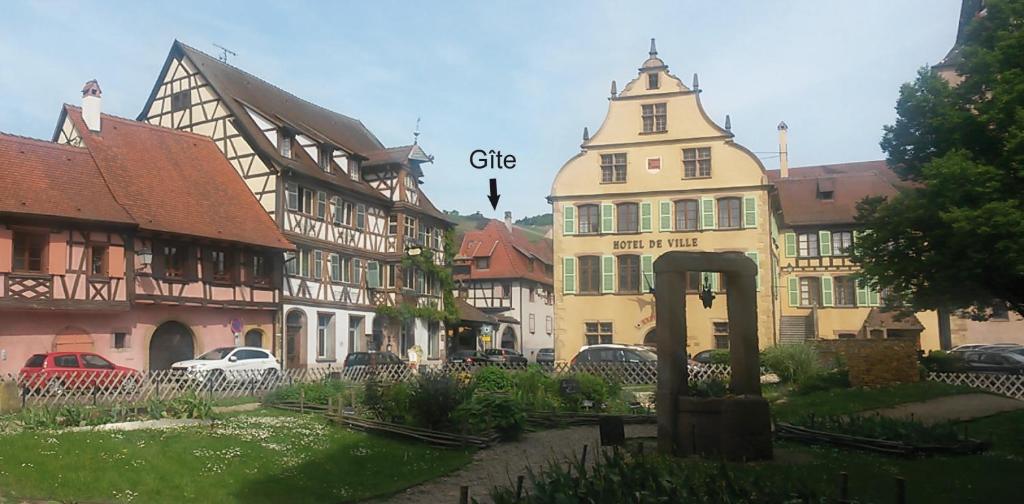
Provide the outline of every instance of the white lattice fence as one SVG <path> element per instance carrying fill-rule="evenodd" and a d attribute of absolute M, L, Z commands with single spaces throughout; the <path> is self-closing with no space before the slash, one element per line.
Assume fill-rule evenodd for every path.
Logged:
<path fill-rule="evenodd" d="M 988 391 L 1017 399 L 1024 399 L 1024 375 L 1019 375 L 988 373 L 965 373 L 961 372 L 945 373 L 937 373 L 933 372 L 928 375 L 929 381 L 936 381 L 956 385 L 963 385 Z"/>

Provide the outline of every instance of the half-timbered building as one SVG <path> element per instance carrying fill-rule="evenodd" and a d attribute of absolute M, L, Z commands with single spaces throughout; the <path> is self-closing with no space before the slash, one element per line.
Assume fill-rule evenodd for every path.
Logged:
<path fill-rule="evenodd" d="M 460 298 L 484 312 L 496 317 L 498 325 L 495 335 L 484 335 L 475 341 L 457 341 L 458 346 L 472 349 L 503 348 L 514 349 L 533 361 L 539 348 L 554 348 L 553 331 L 553 273 L 552 242 L 548 238 L 528 235 L 526 231 L 512 224 L 511 212 L 506 212 L 504 221 L 490 220 L 482 229 L 470 231 L 464 235 L 459 252 L 455 258 L 453 270 Z"/>
<path fill-rule="evenodd" d="M 399 320 L 376 316 L 380 307 L 404 304 L 430 305 L 440 311 L 442 299 L 437 279 L 403 261 L 409 251 L 433 250 L 437 261 L 443 260 L 443 233 L 451 225 L 422 192 L 422 165 L 432 161 L 418 145 L 387 149 L 360 121 L 312 104 L 239 69 L 177 41 L 173 45 L 139 119 L 149 123 L 209 136 L 296 249 L 285 261 L 282 301 L 282 315 L 278 333 L 284 342 L 285 365 L 291 367 L 339 365 L 349 351 L 387 349 L 402 353 L 416 344 L 427 350 L 431 358 L 440 358 L 441 323 L 423 319 Z"/>
<path fill-rule="evenodd" d="M 92 81 L 84 88 L 83 108 L 64 105 L 51 142 L 0 134 L 0 321 L 0 372 L 15 372 L 32 353 L 60 350 L 99 351 L 119 364 L 139 369 L 160 369 L 215 347 L 242 343 L 272 348 L 272 332 L 280 295 L 273 270 L 282 268 L 284 251 L 292 248 L 208 138 L 101 114 L 99 85 Z"/>

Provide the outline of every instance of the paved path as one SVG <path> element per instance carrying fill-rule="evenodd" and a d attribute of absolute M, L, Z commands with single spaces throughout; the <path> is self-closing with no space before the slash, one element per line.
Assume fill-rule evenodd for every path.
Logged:
<path fill-rule="evenodd" d="M 510 481 L 514 483 L 518 475 L 525 475 L 527 467 L 537 470 L 545 466 L 549 460 L 556 459 L 563 460 L 581 453 L 583 445 L 589 445 L 588 456 L 590 460 L 599 444 L 599 431 L 596 425 L 527 433 L 520 441 L 509 443 L 500 443 L 476 453 L 471 463 L 455 473 L 415 486 L 389 498 L 373 501 L 378 504 L 398 504 L 413 503 L 454 504 L 458 502 L 460 486 L 469 485 L 471 497 L 478 499 L 481 503 L 490 502 L 488 492 L 496 485 L 508 485 Z M 656 425 L 625 425 L 627 438 L 656 436 Z M 649 449 L 654 449 L 655 442 L 652 438 Z"/>
<path fill-rule="evenodd" d="M 860 415 L 873 415 L 877 413 L 890 418 L 907 418 L 911 417 L 926 424 L 933 424 L 948 421 L 960 421 L 984 417 L 1003 412 L 1024 409 L 1024 401 L 998 395 L 982 393 L 972 393 L 941 397 L 925 401 L 900 404 L 894 407 L 865 411 Z"/>

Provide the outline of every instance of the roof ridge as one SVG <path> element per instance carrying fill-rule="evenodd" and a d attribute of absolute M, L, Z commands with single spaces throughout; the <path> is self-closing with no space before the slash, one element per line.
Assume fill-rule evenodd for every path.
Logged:
<path fill-rule="evenodd" d="M 81 153 L 87 151 L 87 149 L 66 144 L 62 144 L 55 142 L 8 132 L 0 131 L 0 137 L 6 137 L 18 142 L 25 142 L 35 144 L 41 147 L 53 148 L 60 150 L 67 150 Z"/>
<path fill-rule="evenodd" d="M 343 114 L 320 105 L 300 97 L 274 84 L 231 64 L 227 63 L 185 43 L 176 39 L 174 44 L 178 44 L 183 47 L 200 54 L 205 57 L 222 65 L 237 71 L 245 75 L 261 82 L 295 99 L 327 112 L 334 114 L 359 123 L 362 128 L 380 145 L 384 145 L 370 129 L 366 127 L 360 119 Z"/>
<path fill-rule="evenodd" d="M 103 112 L 101 112 L 101 117 L 106 117 L 119 122 L 135 126 L 152 129 L 157 131 L 174 134 L 180 134 L 186 136 L 190 136 L 206 140 L 212 140 L 208 137 L 197 133 L 169 128 L 119 116 Z M 66 103 L 65 102 L 64 106 L 81 112 L 81 107 Z"/>

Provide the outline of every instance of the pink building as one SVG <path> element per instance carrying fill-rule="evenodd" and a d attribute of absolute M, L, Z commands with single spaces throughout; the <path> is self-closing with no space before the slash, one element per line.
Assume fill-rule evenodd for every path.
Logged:
<path fill-rule="evenodd" d="M 88 350 L 105 355 L 116 363 L 141 370 L 169 368 L 170 364 L 219 346 L 243 344 L 273 348 L 272 335 L 279 303 L 283 251 L 293 249 L 210 138 L 100 114 L 100 89 L 93 80 L 84 87 L 83 108 L 64 105 L 52 142 L 0 134 L 0 374 L 17 372 L 31 354 L 56 350 Z"/>

